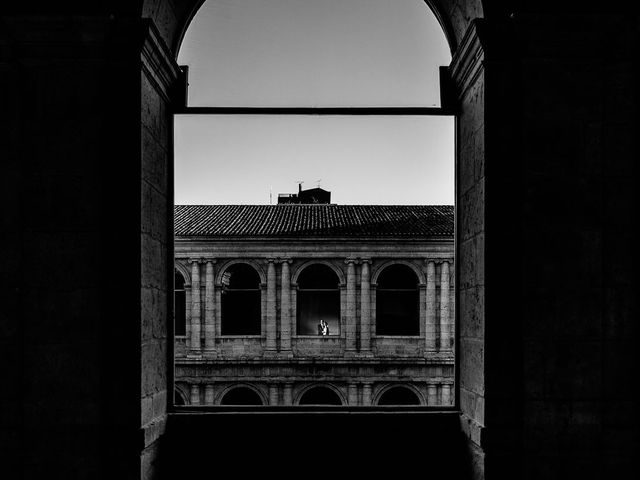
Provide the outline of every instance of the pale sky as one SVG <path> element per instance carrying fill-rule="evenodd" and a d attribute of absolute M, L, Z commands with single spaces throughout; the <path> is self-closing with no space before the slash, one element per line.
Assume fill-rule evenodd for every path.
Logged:
<path fill-rule="evenodd" d="M 439 106 L 438 66 L 450 64 L 450 53 L 443 32 L 426 4 L 421 0 L 207 0 L 196 15 L 181 46 L 178 63 L 189 66 L 189 106 Z M 175 120 L 175 204 L 269 204 L 271 191 L 276 204 L 277 194 L 297 192 L 297 181 L 304 181 L 303 188 L 321 187 L 331 191 L 333 204 L 453 204 L 454 119 L 450 117 L 274 116 L 177 116 Z"/>

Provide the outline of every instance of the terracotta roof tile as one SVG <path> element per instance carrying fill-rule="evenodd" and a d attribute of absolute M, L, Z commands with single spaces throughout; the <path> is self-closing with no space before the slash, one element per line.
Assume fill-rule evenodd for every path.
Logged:
<path fill-rule="evenodd" d="M 444 237 L 453 235 L 454 221 L 453 205 L 419 205 L 415 206 L 399 205 L 332 205 L 282 204 L 278 205 L 175 205 L 175 236 L 237 237 L 367 237 L 371 236 L 404 237 Z"/>

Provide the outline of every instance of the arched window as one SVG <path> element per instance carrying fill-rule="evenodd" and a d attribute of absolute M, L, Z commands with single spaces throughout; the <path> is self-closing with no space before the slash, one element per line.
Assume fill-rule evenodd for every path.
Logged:
<path fill-rule="evenodd" d="M 299 404 L 302 405 L 342 405 L 342 402 L 339 396 L 330 388 L 321 386 L 317 387 L 313 387 L 305 392 L 300 399 Z"/>
<path fill-rule="evenodd" d="M 378 405 L 420 405 L 420 401 L 416 393 L 409 388 L 402 386 L 397 386 L 388 389 L 381 395 L 378 401 Z"/>
<path fill-rule="evenodd" d="M 322 319 L 328 326 L 327 335 L 340 335 L 340 305 L 339 278 L 331 268 L 321 263 L 307 266 L 298 278 L 297 307 L 297 335 L 323 335 L 322 331 L 319 327 Z"/>
<path fill-rule="evenodd" d="M 238 387 L 230 390 L 224 395 L 221 401 L 221 405 L 264 405 L 260 396 L 253 390 L 247 387 Z"/>
<path fill-rule="evenodd" d="M 174 288 L 174 332 L 176 336 L 182 336 L 186 335 L 186 294 L 184 284 L 185 284 L 183 276 L 177 271 L 175 271 Z"/>
<path fill-rule="evenodd" d="M 247 264 L 234 264 L 225 271 L 222 277 L 222 296 L 221 335 L 261 335 L 261 310 L 260 279 L 258 274 L 253 267 Z"/>
<path fill-rule="evenodd" d="M 414 336 L 420 334 L 419 315 L 419 302 L 418 279 L 414 271 L 407 265 L 397 264 L 385 268 L 378 278 L 376 297 L 376 335 L 397 335 Z"/>

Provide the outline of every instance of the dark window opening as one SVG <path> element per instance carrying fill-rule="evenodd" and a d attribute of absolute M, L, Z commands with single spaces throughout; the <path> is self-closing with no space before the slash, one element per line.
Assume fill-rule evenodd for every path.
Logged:
<path fill-rule="evenodd" d="M 180 273 L 176 271 L 175 273 L 174 296 L 174 332 L 176 336 L 182 336 L 186 335 L 186 295 L 184 283 L 184 279 Z"/>
<path fill-rule="evenodd" d="M 238 387 L 231 390 L 225 394 L 221 401 L 221 405 L 263 405 L 261 397 L 253 390 L 247 387 Z"/>
<path fill-rule="evenodd" d="M 393 265 L 384 269 L 379 278 L 376 295 L 376 335 L 416 336 L 420 334 L 419 315 L 419 302 L 418 279 L 412 269 L 405 265 Z"/>
<path fill-rule="evenodd" d="M 222 298 L 221 335 L 261 335 L 261 305 L 260 278 L 254 268 L 246 264 L 237 264 L 228 268 L 224 273 L 222 279 Z"/>
<path fill-rule="evenodd" d="M 305 392 L 302 396 L 299 402 L 300 405 L 342 405 L 342 402 L 339 396 L 332 390 L 326 387 L 314 387 Z"/>
<path fill-rule="evenodd" d="M 416 393 L 407 387 L 397 386 L 389 389 L 382 394 L 378 402 L 378 405 L 420 405 L 420 401 Z"/>
<path fill-rule="evenodd" d="M 176 389 L 174 393 L 174 404 L 180 406 L 186 405 L 184 398 L 178 390 Z"/>
<path fill-rule="evenodd" d="M 326 335 L 340 335 L 340 303 L 339 278 L 331 268 L 322 264 L 315 264 L 305 268 L 298 279 L 297 304 L 297 335 L 322 335 L 321 319 L 327 324 Z"/>

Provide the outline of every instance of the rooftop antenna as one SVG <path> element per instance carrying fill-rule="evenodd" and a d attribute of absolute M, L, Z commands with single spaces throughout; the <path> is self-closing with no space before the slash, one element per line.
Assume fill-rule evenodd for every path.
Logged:
<path fill-rule="evenodd" d="M 321 183 L 322 179 L 318 179 L 316 182 L 317 184 L 317 188 L 320 188 Z"/>
<path fill-rule="evenodd" d="M 298 193 L 302 192 L 301 191 L 301 186 L 303 182 L 304 184 L 304 181 L 302 180 L 297 180 L 296 183 L 298 183 L 299 189 L 298 188 Z"/>

